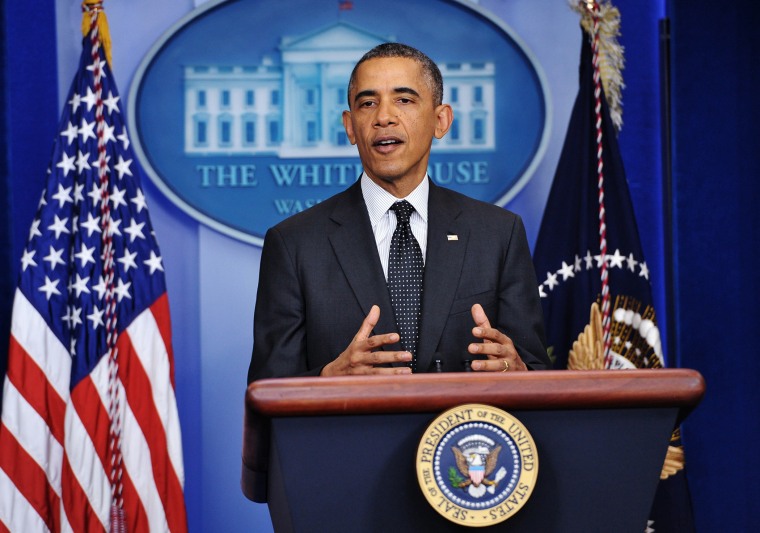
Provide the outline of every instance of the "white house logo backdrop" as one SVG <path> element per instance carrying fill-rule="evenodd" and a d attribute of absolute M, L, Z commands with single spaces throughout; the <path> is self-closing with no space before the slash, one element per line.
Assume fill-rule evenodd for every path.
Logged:
<path fill-rule="evenodd" d="M 347 107 L 346 85 L 354 64 L 366 51 L 385 41 L 403 42 L 423 50 L 440 66 L 444 80 L 444 98 L 454 109 L 455 120 L 447 136 L 434 144 L 428 172 L 436 183 L 502 206 L 530 179 L 543 154 L 548 136 L 547 95 L 542 73 L 518 37 L 502 22 L 471 2 L 416 0 L 373 2 L 338 2 L 334 0 L 295 0 L 284 2 L 240 0 L 205 4 L 174 26 L 153 48 L 139 68 L 130 92 L 130 110 L 137 155 L 154 182 L 176 205 L 200 221 L 244 241 L 260 244 L 268 227 L 348 187 L 362 172 L 356 148 L 349 143 L 340 116 Z"/>
<path fill-rule="evenodd" d="M 538 456 L 535 443 L 527 429 L 509 413 L 491 406 L 479 404 L 466 404 L 448 410 L 435 419 L 425 431 L 418 447 L 416 462 L 418 482 L 427 501 L 439 514 L 451 521 L 468 527 L 482 527 L 499 523 L 513 516 L 528 500 L 534 489 L 538 472 Z"/>

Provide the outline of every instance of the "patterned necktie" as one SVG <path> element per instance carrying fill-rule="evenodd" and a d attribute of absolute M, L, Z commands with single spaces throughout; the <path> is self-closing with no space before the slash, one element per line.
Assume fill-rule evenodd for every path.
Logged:
<path fill-rule="evenodd" d="M 388 284 L 393 310 L 403 349 L 411 353 L 413 357 L 411 364 L 412 372 L 416 371 L 418 334 L 421 309 L 422 286 L 424 266 L 421 249 L 411 230 L 409 219 L 414 208 L 408 201 L 404 200 L 393 204 L 390 209 L 396 212 L 397 224 L 391 240 L 388 271 Z"/>

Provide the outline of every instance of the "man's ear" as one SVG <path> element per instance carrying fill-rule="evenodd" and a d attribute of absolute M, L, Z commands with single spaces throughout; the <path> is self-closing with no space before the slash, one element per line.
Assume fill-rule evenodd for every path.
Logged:
<path fill-rule="evenodd" d="M 351 117 L 351 112 L 345 109 L 342 114 L 342 119 L 345 131 L 349 140 L 352 145 L 356 145 L 356 140 L 353 128 Z"/>
<path fill-rule="evenodd" d="M 436 109 L 436 126 L 434 135 L 437 139 L 441 139 L 449 130 L 453 122 L 453 110 L 449 104 L 441 104 Z"/>

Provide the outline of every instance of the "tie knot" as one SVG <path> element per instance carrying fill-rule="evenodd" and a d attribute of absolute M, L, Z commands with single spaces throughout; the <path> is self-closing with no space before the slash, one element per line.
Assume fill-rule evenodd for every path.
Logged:
<path fill-rule="evenodd" d="M 390 209 L 396 213 L 397 221 L 398 225 L 405 225 L 409 223 L 410 215 L 414 211 L 414 207 L 406 200 L 402 200 L 393 204 Z"/>

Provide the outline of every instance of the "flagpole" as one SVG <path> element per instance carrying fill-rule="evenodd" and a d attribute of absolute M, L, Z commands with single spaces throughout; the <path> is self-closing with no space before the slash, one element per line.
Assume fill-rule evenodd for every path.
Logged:
<path fill-rule="evenodd" d="M 601 73 L 599 66 L 599 4 L 593 0 L 585 0 L 586 8 L 591 12 L 592 20 L 592 40 L 594 95 L 594 103 L 596 138 L 596 150 L 598 185 L 599 221 L 600 271 L 601 287 L 601 308 L 603 339 L 603 357 L 605 369 L 609 367 L 611 362 L 611 316 L 609 286 L 609 275 L 607 263 L 606 213 L 604 199 L 604 159 L 603 146 Z"/>
<path fill-rule="evenodd" d="M 102 67 L 100 59 L 100 50 L 101 46 L 110 64 L 110 57 L 107 34 L 107 24 L 101 1 L 95 0 L 85 0 L 82 5 L 83 17 L 83 31 L 87 25 L 92 45 L 92 58 L 96 108 L 95 112 L 98 156 L 98 176 L 100 187 L 101 238 L 103 254 L 103 277 L 106 287 L 104 308 L 108 358 L 108 412 L 110 421 L 109 436 L 109 476 L 111 488 L 110 531 L 114 533 L 126 532 L 126 520 L 123 502 L 123 463 L 121 441 L 122 427 L 118 380 L 119 370 L 118 350 L 116 344 L 118 335 L 115 290 L 114 252 L 112 234 L 112 221 L 110 209 L 109 180 L 106 149 L 104 107 L 102 95 Z"/>
<path fill-rule="evenodd" d="M 671 103 L 671 85 L 670 44 L 671 40 L 670 21 L 667 17 L 659 20 L 660 48 L 660 74 L 661 142 L 663 189 L 664 237 L 664 255 L 666 318 L 667 356 L 677 358 L 677 347 L 675 329 L 677 310 L 675 295 L 675 277 L 673 239 L 674 222 L 673 217 L 672 156 Z M 681 366 L 675 361 L 668 361 L 668 366 Z"/>

